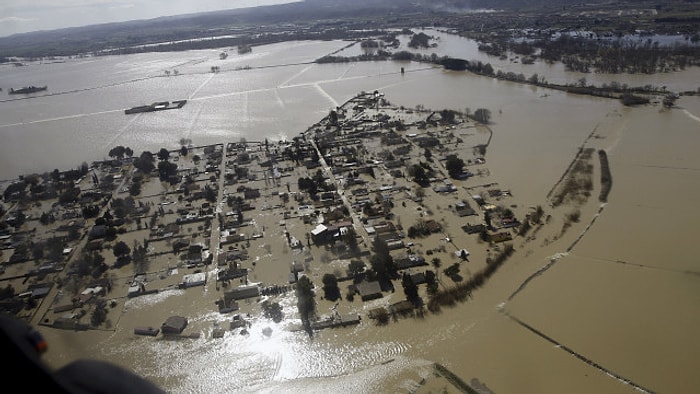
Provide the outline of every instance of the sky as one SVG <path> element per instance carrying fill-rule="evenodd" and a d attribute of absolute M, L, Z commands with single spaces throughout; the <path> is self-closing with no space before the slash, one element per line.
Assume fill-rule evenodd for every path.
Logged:
<path fill-rule="evenodd" d="M 42 30 L 52 30 L 61 28 L 83 26 L 103 23 L 156 18 L 156 17 L 239 8 L 295 2 L 300 0 L 0 0 L 0 37 L 7 36 L 14 34 Z"/>

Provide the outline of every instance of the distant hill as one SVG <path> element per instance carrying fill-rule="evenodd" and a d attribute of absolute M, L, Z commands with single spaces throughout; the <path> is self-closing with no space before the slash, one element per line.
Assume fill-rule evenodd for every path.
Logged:
<path fill-rule="evenodd" d="M 155 42 L 177 40 L 216 35 L 218 29 L 227 29 L 235 26 L 266 25 L 300 22 L 381 17 L 387 15 L 417 15 L 434 12 L 461 12 L 474 9 L 522 10 L 543 7 L 552 8 L 577 4 L 610 3 L 630 4 L 643 2 L 640 0 L 615 1 L 611 0 L 386 0 L 306 0 L 296 3 L 165 17 L 147 20 L 103 24 L 72 28 L 19 34 L 0 38 L 0 59 L 12 57 L 35 57 L 69 55 L 98 51 L 111 47 L 125 47 Z"/>

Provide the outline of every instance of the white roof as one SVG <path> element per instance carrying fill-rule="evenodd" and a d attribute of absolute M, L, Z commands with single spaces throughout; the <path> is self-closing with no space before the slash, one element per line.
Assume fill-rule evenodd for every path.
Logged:
<path fill-rule="evenodd" d="M 318 235 L 327 230 L 327 227 L 324 225 L 322 224 L 318 224 L 311 232 L 311 234 L 315 236 Z"/>
<path fill-rule="evenodd" d="M 455 252 L 455 254 L 457 257 L 461 257 L 462 256 L 462 252 L 464 251 L 466 256 L 468 256 L 471 254 L 465 249 L 460 249 Z"/>

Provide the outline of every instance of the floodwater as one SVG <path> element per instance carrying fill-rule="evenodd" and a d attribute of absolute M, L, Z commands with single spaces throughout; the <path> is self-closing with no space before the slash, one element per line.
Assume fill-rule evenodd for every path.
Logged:
<path fill-rule="evenodd" d="M 110 360 L 130 368 L 174 393 L 219 392 L 407 392 L 418 389 L 432 362 L 440 362 L 465 380 L 476 377 L 497 393 L 567 393 L 691 392 L 700 387 L 695 358 L 700 352 L 699 267 L 692 248 L 700 215 L 693 207 L 700 198 L 700 160 L 694 150 L 700 145 L 700 99 L 684 96 L 676 109 L 663 111 L 660 105 L 631 109 L 609 100 L 573 95 L 412 63 L 387 62 L 317 65 L 308 62 L 348 45 L 344 42 L 301 42 L 270 45 L 220 61 L 219 50 L 74 59 L 54 64 L 31 64 L 24 67 L 0 66 L 0 88 L 49 85 L 48 96 L 20 99 L 6 95 L 0 100 L 1 180 L 21 174 L 76 167 L 82 162 L 105 158 L 111 146 L 126 145 L 136 151 L 178 148 L 183 137 L 198 145 L 240 140 L 290 139 L 360 91 L 381 90 L 393 104 L 411 107 L 466 109 L 486 108 L 491 110 L 493 137 L 486 157 L 491 176 L 524 207 L 541 205 L 557 219 L 571 207 L 548 208 L 546 197 L 582 145 L 607 150 L 614 182 L 607 204 L 597 202 L 597 192 L 580 208 L 582 219 L 555 242 L 556 222 L 529 242 L 515 242 L 516 253 L 469 302 L 420 319 L 401 319 L 381 329 L 366 323 L 351 328 L 321 331 L 313 340 L 283 324 L 255 321 L 248 337 L 232 334 L 218 340 L 211 339 L 212 321 L 229 322 L 217 313 L 206 294 L 214 289 L 169 292 L 129 301 L 116 331 L 79 333 L 43 330 L 54 347 L 46 359 L 56 367 L 76 358 L 92 357 Z M 489 58 L 474 51 L 474 43 L 446 34 L 432 51 L 470 59 L 483 57 L 497 68 L 574 82 L 581 76 L 544 64 L 526 65 Z M 129 332 L 140 320 L 163 321 L 173 314 L 188 315 L 192 329 L 202 334 L 198 339 L 145 341 Z M 698 68 L 678 73 L 649 76 L 586 76 L 590 81 L 636 81 L 695 90 Z M 188 98 L 183 109 L 150 114 L 124 115 L 123 110 L 133 106 Z M 284 306 L 289 315 L 294 314 L 295 304 L 291 296 Z M 258 333 L 268 325 L 274 329 L 269 337 Z M 539 276 L 531 275 L 554 260 Z"/>

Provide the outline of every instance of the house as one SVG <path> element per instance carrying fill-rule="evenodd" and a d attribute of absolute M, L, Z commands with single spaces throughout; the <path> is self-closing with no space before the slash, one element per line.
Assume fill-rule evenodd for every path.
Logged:
<path fill-rule="evenodd" d="M 67 300 L 67 303 L 57 304 L 53 307 L 53 312 L 56 313 L 61 313 L 73 310 L 74 309 L 82 307 L 82 304 L 78 302 L 74 302 L 73 300 Z"/>
<path fill-rule="evenodd" d="M 430 233 L 436 233 L 442 231 L 442 226 L 436 220 L 430 219 L 425 222 L 425 225 L 427 229 Z"/>
<path fill-rule="evenodd" d="M 190 239 L 188 238 L 177 238 L 173 243 L 173 250 L 177 252 L 181 250 L 181 249 L 188 248 L 190 245 Z"/>
<path fill-rule="evenodd" d="M 497 243 L 512 240 L 512 235 L 508 232 L 501 232 L 499 233 L 490 235 L 490 241 L 493 242 Z"/>
<path fill-rule="evenodd" d="M 184 317 L 178 316 L 170 316 L 161 326 L 161 330 L 163 334 L 180 334 L 185 329 L 188 324 L 188 320 Z"/>
<path fill-rule="evenodd" d="M 107 232 L 107 226 L 105 225 L 95 225 L 90 231 L 88 237 L 89 240 L 93 240 L 103 238 L 106 236 Z"/>
<path fill-rule="evenodd" d="M 90 241 L 86 244 L 85 249 L 89 251 L 99 250 L 102 249 L 103 245 L 103 241 L 100 239 L 95 239 Z"/>
<path fill-rule="evenodd" d="M 420 266 L 428 265 L 423 257 L 414 254 L 410 254 L 410 255 L 402 257 L 398 257 L 393 260 L 398 270 L 401 270 L 413 267 Z"/>
<path fill-rule="evenodd" d="M 202 272 L 198 272 L 200 273 L 188 274 L 184 275 L 182 281 L 180 285 L 181 288 L 188 288 L 198 286 L 203 286 L 206 282 L 206 273 Z"/>
<path fill-rule="evenodd" d="M 482 232 L 486 230 L 486 226 L 484 224 L 480 224 L 476 225 L 467 224 L 464 226 L 462 226 L 462 228 L 466 233 L 471 234 L 477 234 Z"/>
<path fill-rule="evenodd" d="M 260 193 L 259 189 L 250 189 L 246 188 L 244 192 L 244 198 L 247 199 L 254 199 L 260 197 L 261 194 Z"/>
<path fill-rule="evenodd" d="M 132 283 L 128 289 L 127 296 L 128 297 L 130 298 L 145 294 L 146 292 L 145 283 L 141 282 L 138 282 L 134 281 Z"/>
<path fill-rule="evenodd" d="M 246 276 L 248 274 L 248 270 L 245 268 L 240 268 L 235 264 L 231 264 L 227 269 L 220 270 L 217 274 L 217 280 L 221 281 L 225 281 L 234 279 Z"/>
<path fill-rule="evenodd" d="M 425 273 L 422 272 L 410 274 L 411 281 L 416 285 L 418 285 L 426 283 L 426 280 Z"/>
<path fill-rule="evenodd" d="M 35 299 L 38 299 L 46 297 L 50 291 L 52 287 L 52 284 L 48 283 L 45 283 L 41 284 L 29 285 L 28 289 L 31 293 L 31 297 Z"/>
<path fill-rule="evenodd" d="M 434 187 L 433 190 L 437 193 L 449 193 L 457 191 L 457 187 L 452 184 L 446 184 L 444 185 L 439 185 Z"/>
<path fill-rule="evenodd" d="M 251 285 L 249 286 L 241 286 L 237 288 L 227 292 L 226 291 L 224 295 L 225 299 L 232 299 L 237 300 L 257 297 L 260 296 L 260 288 L 256 285 Z"/>
<path fill-rule="evenodd" d="M 315 243 L 316 242 L 320 242 L 326 233 L 328 229 L 328 227 L 322 224 L 318 224 L 311 232 L 311 235 Z"/>
<path fill-rule="evenodd" d="M 231 299 L 222 299 L 216 302 L 216 305 L 217 303 L 219 309 L 219 313 L 223 314 L 231 312 L 236 311 L 240 308 L 237 302 Z"/>
<path fill-rule="evenodd" d="M 355 285 L 356 290 L 360 295 L 362 300 L 365 301 L 380 298 L 383 296 L 379 282 L 375 281 L 367 282 L 369 281 L 363 281 Z"/>
<path fill-rule="evenodd" d="M 474 174 L 468 171 L 464 171 L 457 174 L 455 174 L 454 178 L 460 180 L 465 180 L 473 176 L 474 176 Z"/>
<path fill-rule="evenodd" d="M 387 248 L 390 250 L 394 250 L 401 249 L 405 247 L 403 241 L 401 240 L 388 240 L 390 241 L 386 241 Z"/>
<path fill-rule="evenodd" d="M 459 202 L 455 205 L 455 209 L 458 216 L 461 217 L 475 215 L 477 214 L 475 210 L 471 208 L 469 204 L 467 202 L 461 201 L 463 202 Z"/>
<path fill-rule="evenodd" d="M 393 304 L 389 306 L 389 311 L 392 313 L 402 314 L 406 314 L 411 312 L 415 309 L 415 305 L 411 302 L 407 300 L 404 300 Z"/>
<path fill-rule="evenodd" d="M 100 296 L 104 296 L 106 294 L 106 290 L 104 287 L 100 286 L 90 286 L 92 287 L 88 287 L 84 290 L 81 293 L 82 296 L 90 297 L 90 299 L 92 295 Z"/>

